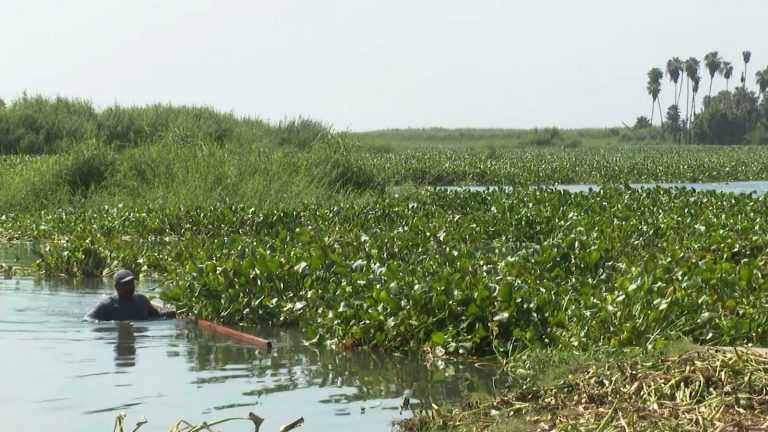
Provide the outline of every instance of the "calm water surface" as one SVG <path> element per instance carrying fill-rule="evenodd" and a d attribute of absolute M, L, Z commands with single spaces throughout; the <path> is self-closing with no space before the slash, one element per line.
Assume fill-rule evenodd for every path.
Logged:
<path fill-rule="evenodd" d="M 635 188 L 651 188 L 655 187 L 674 188 L 691 188 L 700 191 L 710 190 L 719 192 L 746 193 L 754 193 L 761 195 L 768 192 L 768 181 L 736 181 L 734 182 L 685 183 L 632 183 L 628 186 Z M 556 189 L 567 190 L 571 192 L 585 192 L 600 189 L 600 186 L 595 184 L 566 184 L 551 186 Z M 442 188 L 446 189 L 471 190 L 480 191 L 488 189 L 497 189 L 497 186 L 447 186 Z"/>
<path fill-rule="evenodd" d="M 368 352 L 346 354 L 319 346 L 307 347 L 295 331 L 264 335 L 274 340 L 274 350 L 270 355 L 198 330 L 192 325 L 179 320 L 126 323 L 83 323 L 82 316 L 111 289 L 103 280 L 77 281 L 42 281 L 26 278 L 0 279 L 0 431 L 73 431 L 112 430 L 116 413 L 125 409 L 130 431 L 142 414 L 150 421 L 140 431 L 165 431 L 182 418 L 195 424 L 233 416 L 245 416 L 251 411 L 267 419 L 260 430 L 272 431 L 299 417 L 306 418 L 305 431 L 391 431 L 393 420 L 411 416 L 410 412 L 399 413 L 403 392 L 410 391 L 413 399 L 457 404 L 468 391 L 491 392 L 495 378 L 490 373 L 465 364 L 449 364 L 442 368 L 423 366 L 417 358 L 387 357 Z M 246 421 L 221 424 L 222 431 L 253 431 Z M 138 286 L 148 295 L 148 286 Z"/>

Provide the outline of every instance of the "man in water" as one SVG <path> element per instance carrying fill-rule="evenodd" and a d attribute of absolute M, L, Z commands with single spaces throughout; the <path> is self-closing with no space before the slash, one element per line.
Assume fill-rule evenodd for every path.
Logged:
<path fill-rule="evenodd" d="M 157 318 L 175 318 L 176 314 L 174 310 L 169 310 L 159 311 L 144 295 L 135 293 L 135 285 L 134 276 L 129 270 L 123 269 L 115 273 L 113 280 L 116 293 L 104 299 L 85 316 L 85 319 L 103 321 L 130 321 L 146 320 Z"/>

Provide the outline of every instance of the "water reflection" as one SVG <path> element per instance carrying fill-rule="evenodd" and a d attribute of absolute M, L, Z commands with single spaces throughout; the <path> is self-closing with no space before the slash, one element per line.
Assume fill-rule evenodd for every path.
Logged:
<path fill-rule="evenodd" d="M 129 322 L 117 322 L 117 336 L 114 348 L 115 356 L 115 363 L 116 367 L 133 367 L 136 363 L 136 337 L 134 331 L 133 323 Z"/>
<path fill-rule="evenodd" d="M 93 331 L 98 334 L 97 339 L 105 341 L 109 345 L 113 345 L 114 357 L 114 363 L 117 368 L 128 368 L 136 366 L 136 353 L 137 333 L 141 334 L 149 330 L 145 327 L 137 326 L 132 322 L 128 321 L 122 321 L 101 325 L 102 324 L 94 325 Z"/>
<path fill-rule="evenodd" d="M 424 365 L 417 353 L 395 356 L 381 352 L 365 350 L 346 352 L 321 345 L 309 346 L 304 344 L 299 331 L 291 330 L 266 334 L 263 329 L 259 335 L 273 340 L 274 346 L 272 354 L 264 354 L 251 347 L 229 343 L 213 335 L 197 332 L 188 332 L 182 336 L 187 340 L 187 361 L 198 371 L 215 371 L 194 380 L 198 387 L 246 379 L 255 383 L 252 388 L 243 392 L 242 396 L 259 398 L 271 394 L 313 387 L 340 389 L 319 402 L 323 404 L 342 404 L 380 399 L 400 399 L 405 391 L 411 391 L 415 400 L 443 403 L 457 402 L 470 393 L 491 393 L 495 387 L 505 385 L 506 381 L 494 371 L 484 371 L 466 363 L 448 363 L 440 367 Z"/>

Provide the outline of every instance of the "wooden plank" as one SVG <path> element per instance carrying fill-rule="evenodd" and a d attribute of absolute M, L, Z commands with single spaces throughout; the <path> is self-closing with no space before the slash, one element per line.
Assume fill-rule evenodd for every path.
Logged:
<path fill-rule="evenodd" d="M 272 342 L 268 340 L 227 327 L 207 320 L 197 319 L 196 324 L 199 329 L 223 336 L 237 341 L 243 343 L 255 346 L 259 350 L 267 353 L 271 352 L 272 346 Z M 168 310 L 174 309 L 156 303 L 152 303 L 159 311 Z M 185 320 L 194 319 L 189 317 L 184 317 Z"/>
<path fill-rule="evenodd" d="M 198 319 L 197 322 L 197 327 L 202 330 L 217 334 L 246 344 L 253 345 L 261 351 L 269 353 L 272 348 L 272 342 L 268 340 L 214 323 L 206 320 Z"/>

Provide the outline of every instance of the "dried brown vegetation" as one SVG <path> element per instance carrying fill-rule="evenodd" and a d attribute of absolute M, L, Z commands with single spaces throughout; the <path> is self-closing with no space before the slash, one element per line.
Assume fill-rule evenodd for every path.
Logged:
<path fill-rule="evenodd" d="M 654 430 L 699 431 L 749 431 L 768 430 L 768 356 L 765 351 L 706 348 L 671 357 L 657 357 L 577 367 L 548 387 L 527 386 L 486 401 L 474 401 L 453 412 L 442 412 L 436 407 L 418 411 L 415 417 L 400 424 L 401 430 L 464 430 L 469 431 L 512 430 L 552 431 L 575 430 L 620 431 Z"/>

